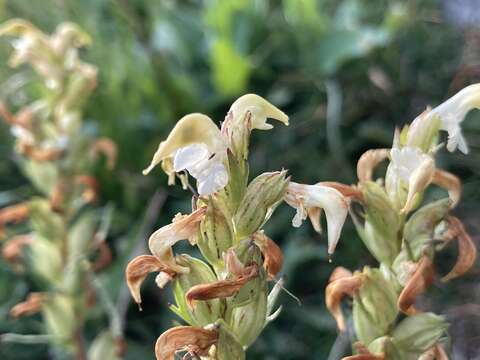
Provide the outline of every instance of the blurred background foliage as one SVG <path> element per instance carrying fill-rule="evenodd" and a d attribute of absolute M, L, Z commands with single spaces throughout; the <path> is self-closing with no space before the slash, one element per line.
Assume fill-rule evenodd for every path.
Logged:
<path fill-rule="evenodd" d="M 120 147 L 119 161 L 113 173 L 98 167 L 97 175 L 101 183 L 101 202 L 113 204 L 114 213 L 109 243 L 114 252 L 114 261 L 98 278 L 112 301 L 127 341 L 127 359 L 153 358 L 153 345 L 157 336 L 177 319 L 168 310 L 169 292 L 158 289 L 151 280 L 145 288 L 143 313 L 132 305 L 125 287 L 123 272 L 127 261 L 144 250 L 148 234 L 155 228 L 168 223 L 176 212 L 190 210 L 190 195 L 177 187 L 168 189 L 166 176 L 158 170 L 148 177 L 140 176 L 159 142 L 179 118 L 188 112 L 204 112 L 220 123 L 234 98 L 252 91 L 267 98 L 290 115 L 292 125 L 267 132 L 255 132 L 252 146 L 252 177 L 260 172 L 287 168 L 298 182 L 313 183 L 324 179 L 354 183 L 356 159 L 368 148 L 390 147 L 394 128 L 412 119 L 429 105 L 435 105 L 465 86 L 480 80 L 480 11 L 475 0 L 416 1 L 372 0 L 177 0 L 0 0 L 0 19 L 25 18 L 49 33 L 62 21 L 75 21 L 93 37 L 93 43 L 82 56 L 99 68 L 98 88 L 88 103 L 86 111 L 87 130 L 113 139 Z M 281 206 L 269 223 L 267 233 L 282 246 L 285 256 L 284 271 L 289 289 L 302 300 L 301 307 L 287 294 L 282 295 L 284 310 L 280 318 L 270 325 L 249 351 L 249 359 L 337 359 L 349 351 L 349 340 L 337 335 L 334 322 L 325 309 L 324 289 L 332 269 L 339 265 L 354 269 L 374 262 L 348 223 L 331 264 L 327 261 L 325 237 L 316 235 L 308 225 L 295 230 L 289 225 L 294 210 Z M 446 314 L 451 322 L 452 352 L 457 360 L 480 358 L 478 343 L 480 332 L 478 265 L 470 275 L 448 284 L 437 284 L 423 304 L 438 313 Z M 480 128 L 479 113 L 471 113 L 465 122 L 465 132 L 472 151 L 469 156 L 442 154 L 439 165 L 461 176 L 465 184 L 463 202 L 456 211 L 479 244 Z M 0 332 L 42 333 L 41 322 L 35 316 L 14 321 L 8 317 L 8 310 L 36 285 L 27 280 L 28 274 L 17 275 L 4 263 L 0 262 Z M 0 206 L 25 198 L 33 192 L 15 165 L 11 136 L 3 123 L 0 129 Z M 2 41 L 0 51 L 1 97 L 22 103 L 22 96 L 35 96 L 37 89 L 27 86 L 33 75 L 26 70 L 15 78 L 6 64 L 9 43 Z M 0 359 L 52 359 L 45 345 L 0 343 Z M 100 316 L 101 295 L 88 322 L 87 342 L 108 325 L 108 319 Z M 454 260 L 455 249 L 449 248 L 437 260 L 437 272 L 445 273 Z"/>

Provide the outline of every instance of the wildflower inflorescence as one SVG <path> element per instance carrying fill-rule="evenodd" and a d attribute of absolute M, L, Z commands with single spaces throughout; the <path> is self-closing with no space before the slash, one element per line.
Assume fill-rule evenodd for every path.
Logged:
<path fill-rule="evenodd" d="M 82 106 L 96 86 L 96 68 L 80 60 L 78 49 L 90 43 L 90 37 L 73 23 L 61 23 L 50 37 L 25 20 L 12 20 L 0 26 L 0 36 L 11 37 L 14 50 L 9 63 L 13 68 L 25 63 L 31 66 L 37 75 L 32 82 L 41 92 L 41 96 L 31 103 L 21 107 L 14 115 L 4 103 L 0 103 L 0 114 L 9 126 L 15 140 L 15 147 L 21 169 L 35 188 L 37 195 L 21 203 L 0 209 L 0 221 L 3 257 L 18 271 L 26 271 L 32 275 L 39 291 L 28 295 L 25 301 L 13 307 L 10 313 L 13 317 L 42 313 L 46 335 L 54 345 L 75 354 L 77 359 L 86 359 L 82 330 L 93 295 L 91 276 L 94 270 L 98 270 L 108 262 L 110 255 L 105 239 L 105 226 L 100 232 L 99 211 L 93 205 L 97 197 L 98 184 L 92 173 L 99 154 L 106 154 L 109 166 L 115 165 L 116 148 L 113 142 L 107 138 L 95 139 L 84 130 L 82 119 Z M 26 227 L 8 226 L 29 220 Z"/>
<path fill-rule="evenodd" d="M 453 268 L 441 281 L 447 281 L 465 274 L 474 264 L 476 257 L 476 247 L 459 219 L 452 215 L 451 211 L 459 202 L 461 195 L 461 182 L 456 176 L 436 167 L 435 156 L 443 145 L 438 143 L 440 129 L 448 132 L 447 148 L 450 152 L 458 149 L 467 154 L 468 148 L 461 132 L 460 124 L 471 109 L 480 107 L 480 83 L 466 87 L 446 102 L 433 109 L 428 109 L 400 131 L 396 129 L 392 149 L 377 149 L 366 151 L 358 161 L 357 172 L 359 183 L 351 187 L 360 193 L 354 200 L 360 206 L 352 206 L 350 212 L 359 236 L 379 264 L 378 268 L 365 267 L 362 271 L 351 272 L 340 267 L 333 272 L 326 290 L 326 305 L 336 320 L 339 331 L 345 331 L 347 327 L 342 310 L 342 299 L 346 296 L 353 298 L 352 315 L 356 341 L 355 354 L 344 359 L 389 359 L 393 360 L 424 359 L 448 359 L 443 346 L 446 339 L 447 320 L 443 317 L 420 309 L 416 306 L 416 298 L 431 286 L 435 276 L 434 263 L 435 253 L 447 243 L 456 239 L 458 243 L 458 259 Z M 448 197 L 422 205 L 424 193 L 430 185 L 435 185 L 447 191 Z M 384 177 L 374 178 L 374 171 L 382 161 L 389 161 Z"/>
<path fill-rule="evenodd" d="M 166 331 L 157 340 L 155 351 L 158 360 L 173 359 L 176 352 L 185 352 L 186 356 L 213 359 L 245 359 L 245 351 L 257 338 L 264 327 L 281 313 L 273 308 L 283 281 L 277 278 L 283 262 L 281 248 L 261 230 L 278 205 L 284 201 L 297 210 L 293 223 L 297 227 L 309 215 L 319 232 L 321 210 L 325 210 L 328 226 L 329 253 L 333 252 L 340 235 L 341 228 L 348 213 L 348 196 L 342 195 L 342 184 L 326 183 L 307 185 L 291 182 L 285 170 L 263 173 L 249 182 L 248 158 L 250 134 L 253 129 L 270 130 L 273 126 L 266 121 L 270 117 L 288 126 L 288 118 L 284 113 L 262 98 L 253 94 L 247 94 L 234 101 L 220 129 L 204 114 L 188 114 L 178 122 L 165 141 L 161 142 L 150 165 L 143 173 L 147 175 L 158 163 L 169 176 L 169 183 L 173 185 L 178 176 L 185 188 L 189 187 L 186 171 L 198 182 L 192 212 L 187 215 L 177 215 L 171 223 L 154 232 L 148 241 L 151 255 L 141 255 L 131 261 L 126 270 L 126 278 L 134 300 L 141 305 L 140 286 L 150 272 L 158 272 L 156 283 L 161 288 L 171 281 L 176 304 L 169 307 L 189 326 L 177 326 Z M 171 247 L 179 240 L 187 240 L 201 251 L 203 259 L 195 258 L 185 254 L 175 255 Z M 269 280 L 276 283 L 269 293 Z"/>

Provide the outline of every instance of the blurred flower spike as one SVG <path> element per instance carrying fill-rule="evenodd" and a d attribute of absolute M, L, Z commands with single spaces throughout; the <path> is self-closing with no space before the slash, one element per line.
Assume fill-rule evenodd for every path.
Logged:
<path fill-rule="evenodd" d="M 333 273 L 326 292 L 326 304 L 336 321 L 340 331 L 347 331 L 348 326 L 342 312 L 342 299 L 346 294 L 353 299 L 352 316 L 358 353 L 343 359 L 388 359 L 445 358 L 445 352 L 439 344 L 446 335 L 447 324 L 445 318 L 428 312 L 416 305 L 418 296 L 427 294 L 435 279 L 434 258 L 436 252 L 442 250 L 444 244 L 456 239 L 458 243 L 457 261 L 451 271 L 441 279 L 447 281 L 466 274 L 474 265 L 477 253 L 475 245 L 461 221 L 448 212 L 460 202 L 462 185 L 458 177 L 436 167 L 435 158 L 442 146 L 438 142 L 440 130 L 448 131 L 447 150 L 452 151 L 457 148 L 465 154 L 469 151 L 459 125 L 471 109 L 480 108 L 480 83 L 467 87 L 434 109 L 428 109 L 402 130 L 395 131 L 392 149 L 370 149 L 360 157 L 357 165 L 358 185 L 349 188 L 361 191 L 361 196 L 349 196 L 360 205 L 349 210 L 358 233 L 368 250 L 379 263 L 379 268 L 366 268 L 361 272 L 352 273 L 342 268 L 337 268 Z M 431 185 L 436 185 L 447 193 L 444 198 L 427 204 L 422 204 Z M 307 191 L 303 190 L 303 196 L 297 199 L 296 206 L 299 210 L 294 221 L 305 219 L 308 214 Z M 384 160 L 387 164 L 385 176 L 377 177 L 377 168 Z M 401 321 L 398 316 L 402 312 L 406 317 Z M 301 194 L 301 187 L 294 192 Z"/>
<path fill-rule="evenodd" d="M 2 255 L 12 266 L 15 271 L 31 274 L 42 292 L 27 294 L 26 300 L 14 306 L 9 313 L 13 318 L 41 312 L 46 333 L 53 347 L 60 347 L 65 356 L 81 358 L 86 349 L 76 341 L 76 336 L 83 337 L 82 331 L 89 308 L 88 296 L 93 296 L 93 271 L 98 271 L 110 261 L 111 253 L 105 240 L 108 226 L 100 230 L 100 222 L 108 223 L 109 211 L 94 208 L 93 204 L 98 198 L 98 181 L 93 175 L 99 153 L 105 153 L 109 167 L 113 167 L 116 157 L 116 145 L 112 140 L 105 138 L 97 139 L 85 125 L 82 118 L 83 108 L 87 99 L 96 86 L 97 68 L 79 59 L 78 49 L 91 43 L 90 37 L 73 23 L 61 23 L 52 35 L 47 35 L 26 20 L 13 19 L 0 26 L 0 36 L 12 38 L 13 51 L 8 64 L 13 67 L 28 63 L 34 71 L 25 86 L 32 84 L 41 89 L 41 97 L 21 106 L 15 114 L 11 112 L 5 102 L 0 102 L 0 115 L 8 125 L 15 140 L 15 150 L 19 155 L 21 169 L 35 189 L 32 193 L 37 195 L 17 205 L 11 205 L 0 210 L 0 230 L 7 239 L 2 246 Z M 18 229 L 12 226 L 24 221 L 26 225 Z M 89 261 L 96 257 L 100 262 Z"/>

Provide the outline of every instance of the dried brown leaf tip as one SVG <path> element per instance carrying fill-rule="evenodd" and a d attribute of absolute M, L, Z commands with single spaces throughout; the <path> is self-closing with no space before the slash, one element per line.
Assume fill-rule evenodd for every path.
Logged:
<path fill-rule="evenodd" d="M 22 254 L 24 247 L 32 243 L 32 236 L 28 234 L 23 234 L 25 235 L 20 235 L 12 237 L 11 239 L 6 242 L 2 249 L 2 256 L 5 260 L 11 264 L 17 263 L 19 259 Z"/>
<path fill-rule="evenodd" d="M 10 316 L 17 318 L 21 316 L 30 315 L 37 313 L 41 308 L 42 303 L 45 299 L 45 294 L 41 293 L 35 293 L 30 293 L 25 301 L 17 304 L 10 310 Z"/>
<path fill-rule="evenodd" d="M 31 159 L 35 161 L 42 162 L 52 161 L 57 159 L 61 157 L 63 153 L 63 150 L 50 148 L 41 148 L 33 146 L 32 144 L 21 141 L 17 141 L 17 148 L 18 152 Z"/>
<path fill-rule="evenodd" d="M 245 266 L 238 274 L 239 269 L 235 269 L 234 277 L 232 279 L 222 280 L 206 284 L 202 284 L 196 285 L 189 289 L 185 295 L 188 305 L 192 308 L 194 308 L 194 301 L 202 301 L 221 298 L 226 298 L 234 295 L 239 292 L 242 287 L 249 281 L 259 275 L 258 265 L 255 263 Z"/>
<path fill-rule="evenodd" d="M 364 344 L 358 342 L 354 344 L 354 346 L 358 354 L 346 357 L 345 357 L 341 360 L 385 360 L 386 358 L 385 354 L 384 353 L 376 354 L 371 353 Z"/>
<path fill-rule="evenodd" d="M 457 261 L 452 270 L 446 275 L 442 279 L 444 282 L 460 276 L 468 272 L 475 262 L 477 254 L 477 250 L 472 238 L 470 236 L 466 231 L 464 225 L 458 218 L 451 216 L 447 217 L 447 223 L 449 228 L 456 236 L 458 244 L 458 256 Z"/>
<path fill-rule="evenodd" d="M 456 206 L 460 200 L 462 191 L 462 185 L 460 179 L 456 176 L 448 172 L 439 169 L 435 169 L 435 171 L 433 175 L 432 182 L 442 188 L 447 189 L 452 204 L 451 206 L 452 208 Z"/>
<path fill-rule="evenodd" d="M 128 287 L 133 298 L 140 308 L 141 300 L 140 288 L 143 282 L 149 273 L 154 272 L 159 272 L 167 274 L 171 278 L 176 274 L 166 266 L 159 261 L 155 256 L 149 255 L 142 255 L 135 258 L 128 263 L 125 273 L 126 278 Z"/>
<path fill-rule="evenodd" d="M 280 272 L 283 264 L 283 254 L 279 246 L 262 231 L 260 231 L 253 234 L 253 240 L 260 249 L 263 255 L 264 259 L 263 265 L 268 275 L 269 280 L 274 279 L 276 275 Z"/>
<path fill-rule="evenodd" d="M 357 176 L 360 182 L 371 181 L 373 172 L 378 165 L 387 158 L 389 153 L 389 149 L 373 149 L 365 152 L 360 158 L 357 163 Z"/>
<path fill-rule="evenodd" d="M 165 331 L 157 340 L 155 347 L 156 360 L 174 360 L 176 352 L 186 352 L 186 356 L 190 356 L 192 358 L 208 355 L 209 349 L 218 342 L 219 334 L 216 329 L 206 329 L 197 327 L 185 326 L 178 326 Z"/>
<path fill-rule="evenodd" d="M 107 160 L 107 166 L 109 170 L 112 170 L 115 166 L 118 156 L 118 149 L 116 144 L 110 138 L 103 137 L 95 141 L 91 146 L 90 150 L 93 157 L 96 158 L 100 154 L 104 154 Z"/>
<path fill-rule="evenodd" d="M 429 287 L 433 281 L 434 275 L 434 271 L 432 261 L 428 256 L 423 256 L 419 262 L 415 271 L 406 284 L 398 298 L 397 305 L 400 310 L 406 314 L 411 315 L 415 314 L 417 310 L 413 307 L 417 296 L 424 292 Z"/>
<path fill-rule="evenodd" d="M 345 328 L 345 322 L 341 308 L 341 301 L 346 295 L 353 297 L 362 285 L 363 283 L 363 275 L 360 273 L 353 274 L 348 270 L 342 267 L 337 267 L 332 274 L 326 289 L 326 304 L 327 308 L 335 319 L 339 330 L 344 332 Z"/>

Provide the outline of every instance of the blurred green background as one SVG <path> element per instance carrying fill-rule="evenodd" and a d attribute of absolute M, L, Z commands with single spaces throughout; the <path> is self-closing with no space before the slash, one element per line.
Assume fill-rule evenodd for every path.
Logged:
<path fill-rule="evenodd" d="M 367 148 L 390 147 L 394 128 L 410 121 L 429 105 L 435 105 L 465 86 L 480 80 L 480 7 L 477 0 L 414 1 L 374 0 L 209 0 L 202 1 L 143 0 L 0 0 L 0 21 L 22 16 L 49 33 L 62 21 L 75 21 L 93 37 L 93 45 L 82 53 L 84 58 L 99 67 L 98 88 L 87 104 L 85 121 L 92 133 L 112 138 L 120 148 L 119 162 L 112 173 L 99 167 L 97 174 L 101 183 L 101 202 L 114 206 L 113 224 L 108 241 L 114 252 L 114 261 L 100 276 L 121 316 L 128 347 L 126 359 L 152 359 L 155 339 L 177 319 L 166 307 L 172 297 L 149 281 L 145 284 L 143 313 L 130 302 L 122 273 L 128 260 L 145 249 L 146 240 L 153 229 L 168 223 L 177 211 L 189 211 L 190 195 L 179 187 L 167 188 L 167 177 L 158 169 L 146 178 L 140 175 L 160 141 L 179 118 L 188 112 L 204 112 L 220 123 L 233 100 L 243 94 L 253 92 L 265 97 L 290 115 L 291 126 L 278 125 L 270 132 L 254 132 L 251 154 L 252 175 L 286 167 L 296 181 L 307 183 L 330 180 L 354 183 L 356 160 Z M 325 309 L 324 290 L 331 271 L 339 265 L 354 269 L 374 263 L 348 221 L 332 263 L 327 263 L 326 237 L 316 235 L 309 225 L 294 230 L 289 224 L 294 210 L 284 205 L 277 210 L 266 231 L 284 249 L 287 288 L 302 300 L 301 306 L 286 294 L 281 295 L 284 312 L 264 332 L 248 353 L 248 359 L 338 359 L 349 351 L 349 338 L 337 336 L 334 322 Z M 480 359 L 480 302 L 479 269 L 477 265 L 468 276 L 447 284 L 436 283 L 423 302 L 426 307 L 446 315 L 451 322 L 452 352 L 455 359 Z M 469 156 L 441 153 L 439 165 L 460 176 L 465 183 L 463 201 L 455 211 L 466 223 L 475 241 L 479 245 L 480 177 L 480 115 L 473 111 L 464 123 L 464 131 L 471 148 Z M 0 261 L 0 332 L 42 333 L 41 318 L 35 316 L 15 321 L 8 317 L 10 307 L 24 298 L 29 289 L 36 289 L 26 275 L 14 274 L 8 265 Z M 0 206 L 30 196 L 33 192 L 15 165 L 10 134 L 6 125 L 0 124 Z M 0 359 L 53 359 L 45 345 L 0 344 Z M 34 74 L 22 68 L 21 79 L 12 77 L 13 71 L 6 66 L 9 44 L 3 40 L 0 45 L 0 95 L 6 98 L 19 81 L 29 81 Z M 91 340 L 109 321 L 95 307 L 87 324 L 87 340 Z M 454 262 L 456 249 L 451 245 L 436 260 L 437 271 L 444 275 Z M 434 198 L 442 194 L 433 192 L 428 195 Z"/>

